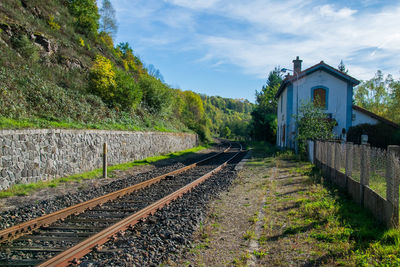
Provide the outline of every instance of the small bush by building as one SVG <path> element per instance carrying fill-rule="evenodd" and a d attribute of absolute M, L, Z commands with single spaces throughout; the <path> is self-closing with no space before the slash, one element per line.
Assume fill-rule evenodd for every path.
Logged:
<path fill-rule="evenodd" d="M 378 147 L 386 149 L 388 145 L 400 145 L 400 129 L 396 129 L 396 128 L 390 125 L 381 123 L 375 125 L 367 124 L 361 124 L 356 126 L 350 127 L 347 136 L 347 141 L 352 142 L 356 144 L 361 144 L 361 135 L 368 135 L 368 142 L 371 146 Z"/>

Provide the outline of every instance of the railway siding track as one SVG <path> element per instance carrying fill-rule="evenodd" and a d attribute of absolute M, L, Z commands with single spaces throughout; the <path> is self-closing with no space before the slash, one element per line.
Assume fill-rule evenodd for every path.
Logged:
<path fill-rule="evenodd" d="M 90 201 L 63 210 L 34 220 L 11 228 L 3 230 L 3 240 L 9 240 L 33 231 L 33 234 L 21 237 L 9 245 L 3 245 L 0 249 L 0 255 L 14 255 L 5 260 L 0 260 L 0 265 L 24 265 L 29 266 L 38 264 L 50 256 L 56 256 L 39 266 L 66 266 L 71 263 L 78 263 L 80 258 L 94 249 L 99 250 L 103 244 L 121 234 L 135 224 L 191 190 L 224 167 L 228 162 L 239 153 L 227 153 L 229 148 L 221 153 L 167 174 L 162 175 L 150 180 Z M 217 162 L 207 165 L 203 163 L 212 159 Z M 164 196 L 160 200 L 160 195 Z"/>
<path fill-rule="evenodd" d="M 159 176 L 131 186 L 105 195 L 67 208 L 55 212 L 9 228 L 0 231 L 0 243 L 12 240 L 27 234 L 40 227 L 48 225 L 58 220 L 63 219 L 71 215 L 80 213 L 90 208 L 104 203 L 133 192 L 154 184 L 169 176 L 171 176 L 182 173 L 199 165 L 225 152 L 229 151 L 230 146 L 224 151 L 182 168 Z"/>

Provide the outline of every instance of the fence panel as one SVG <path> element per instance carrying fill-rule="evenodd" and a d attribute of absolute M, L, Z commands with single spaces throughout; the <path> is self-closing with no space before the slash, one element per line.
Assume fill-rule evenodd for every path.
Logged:
<path fill-rule="evenodd" d="M 353 160 L 352 173 L 352 177 L 355 181 L 360 182 L 361 170 L 361 153 L 362 153 L 360 145 L 353 145 Z"/>
<path fill-rule="evenodd" d="M 391 227 L 399 225 L 399 196 L 400 174 L 400 146 L 389 146 L 387 151 L 367 145 L 355 145 L 351 143 L 345 143 L 316 141 L 314 150 L 315 154 L 313 158 L 324 174 L 325 178 L 345 189 L 355 202 L 359 203 L 372 212 L 376 218 Z"/>
<path fill-rule="evenodd" d="M 389 161 L 386 151 L 378 148 L 372 147 L 370 149 L 370 178 L 369 187 L 381 196 L 386 199 L 386 179 L 385 175 L 387 162 Z"/>

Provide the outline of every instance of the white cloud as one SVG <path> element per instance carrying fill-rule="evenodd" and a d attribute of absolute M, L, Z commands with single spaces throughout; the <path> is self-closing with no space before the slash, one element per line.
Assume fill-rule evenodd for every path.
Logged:
<path fill-rule="evenodd" d="M 232 19 L 245 20 L 259 30 L 258 34 L 239 39 L 227 36 L 221 37 L 210 36 L 204 37 L 202 41 L 208 49 L 208 55 L 216 60 L 223 60 L 242 67 L 246 73 L 251 73 L 261 77 L 265 77 L 266 68 L 271 69 L 277 65 L 289 65 L 294 57 L 298 55 L 304 59 L 304 65 L 309 66 L 318 63 L 321 59 L 336 66 L 343 58 L 349 67 L 358 71 L 353 74 L 364 76 L 365 70 L 361 64 L 366 64 L 377 67 L 382 66 L 381 59 L 390 57 L 396 59 L 386 62 L 393 65 L 386 68 L 394 70 L 399 65 L 394 63 L 400 61 L 400 34 L 398 28 L 400 24 L 400 6 L 388 8 L 373 13 L 369 12 L 361 12 L 345 7 L 336 8 L 332 5 L 316 6 L 312 7 L 312 2 L 287 1 L 280 3 L 273 1 L 256 1 L 244 5 L 234 1 L 215 12 L 226 14 Z M 271 38 L 261 38 L 264 31 Z M 365 49 L 365 53 L 359 53 L 356 58 L 354 54 Z M 291 37 L 282 37 L 283 33 Z M 373 52 L 368 50 L 376 48 Z M 311 12 L 316 10 L 320 12 Z"/>
<path fill-rule="evenodd" d="M 164 1 L 175 5 L 192 9 L 202 9 L 209 8 L 215 5 L 218 1 L 219 0 L 164 0 Z"/>
<path fill-rule="evenodd" d="M 349 18 L 358 11 L 348 8 L 344 8 L 336 10 L 334 9 L 333 5 L 324 5 L 319 7 L 318 7 L 320 14 L 325 17 L 330 17 L 336 19 L 344 19 Z"/>
<path fill-rule="evenodd" d="M 300 56 L 304 61 L 305 67 L 315 64 L 322 60 L 336 67 L 342 58 L 353 75 L 365 79 L 366 73 L 370 72 L 371 76 L 376 69 L 384 67 L 393 73 L 398 73 L 398 63 L 400 59 L 400 4 L 372 10 L 363 10 L 363 6 L 377 1 L 371 0 L 360 0 L 358 9 L 336 2 L 321 5 L 315 0 L 254 0 L 250 1 L 238 0 L 157 0 L 137 1 L 119 0 L 116 3 L 118 13 L 122 12 L 124 20 L 133 23 L 138 30 L 148 29 L 141 38 L 144 44 L 168 46 L 164 49 L 196 50 L 201 62 L 210 62 L 210 66 L 221 66 L 221 64 L 232 64 L 241 67 L 244 73 L 263 78 L 269 70 L 278 65 L 290 67 L 293 57 Z M 218 27 L 204 23 L 203 18 L 218 17 L 227 25 L 238 23 L 237 28 L 233 28 L 228 31 L 218 31 Z"/>

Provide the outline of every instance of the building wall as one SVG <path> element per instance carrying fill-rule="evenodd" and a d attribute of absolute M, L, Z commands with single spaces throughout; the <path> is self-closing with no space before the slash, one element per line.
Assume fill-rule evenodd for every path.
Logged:
<path fill-rule="evenodd" d="M 277 145 L 281 147 L 285 145 L 282 142 L 283 129 L 284 125 L 286 128 L 287 114 L 287 90 L 286 90 L 279 96 L 278 101 L 277 120 L 277 124 L 278 128 L 277 133 Z"/>
<path fill-rule="evenodd" d="M 352 123 L 352 126 L 356 126 L 357 125 L 366 123 L 371 124 L 373 125 L 378 123 L 379 121 L 374 118 L 371 117 L 366 114 L 354 109 L 353 108 L 353 113 L 354 119 Z"/>
<path fill-rule="evenodd" d="M 338 125 L 334 127 L 333 131 L 338 137 L 341 133 L 343 127 L 347 130 L 346 119 L 347 112 L 349 111 L 347 103 L 348 83 L 329 74 L 324 71 L 319 70 L 313 73 L 298 81 L 294 83 L 295 96 L 297 91 L 297 85 L 299 94 L 298 98 L 299 106 L 300 106 L 302 102 L 311 101 L 312 97 L 312 88 L 318 86 L 322 86 L 328 88 L 327 107 L 326 113 L 332 114 L 332 118 L 338 122 Z M 296 96 L 294 98 L 294 109 L 297 110 Z"/>
<path fill-rule="evenodd" d="M 34 130 L 0 130 L 0 190 L 4 190 L 17 183 L 29 183 L 61 177 L 93 170 L 102 166 L 103 142 L 108 144 L 108 160 L 110 165 L 118 164 L 141 159 L 148 157 L 191 148 L 198 145 L 198 137 L 194 134 L 150 132 L 105 131 L 95 130 Z"/>

